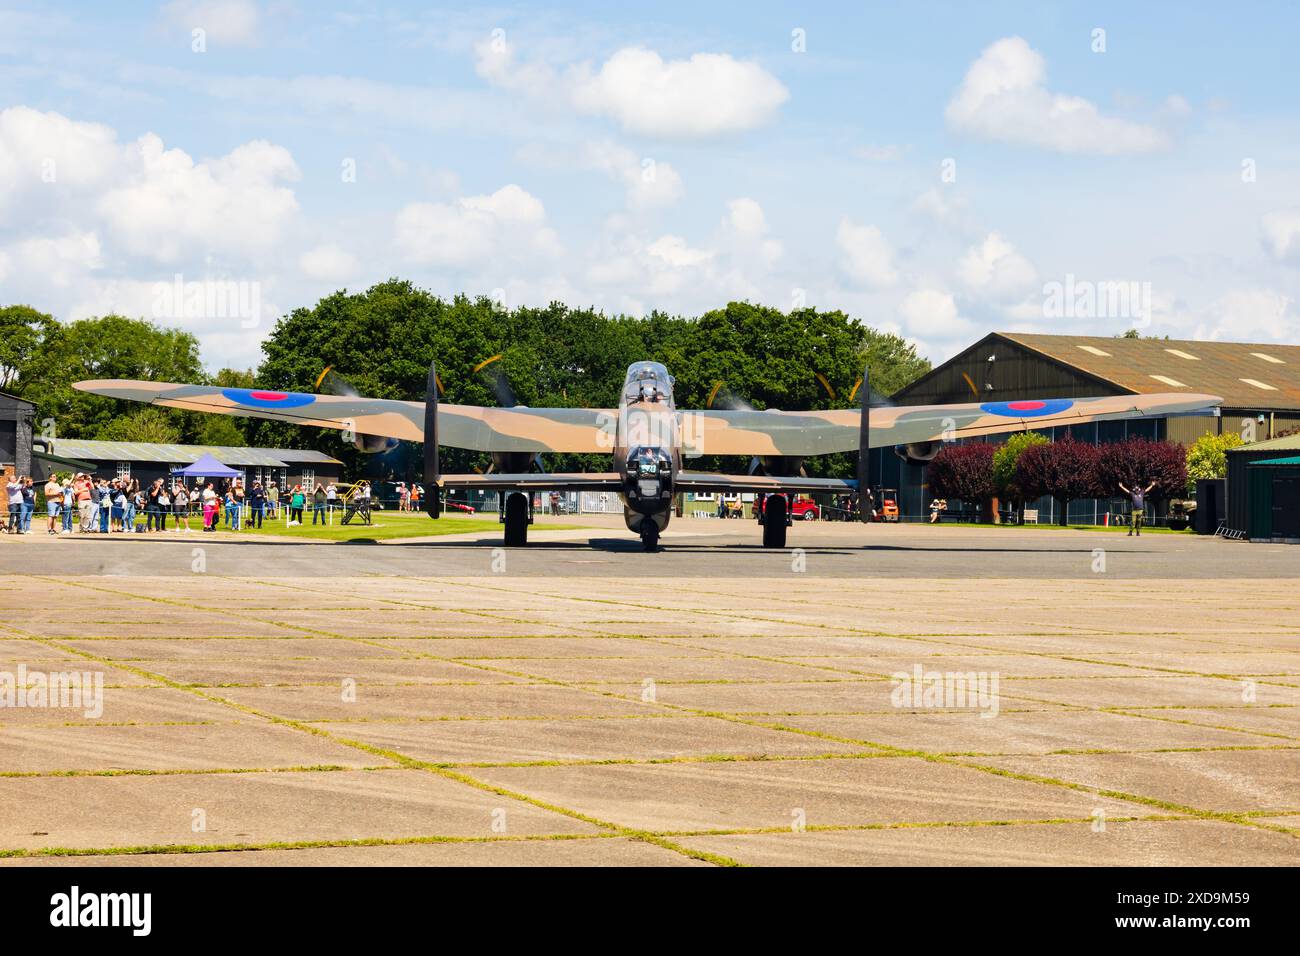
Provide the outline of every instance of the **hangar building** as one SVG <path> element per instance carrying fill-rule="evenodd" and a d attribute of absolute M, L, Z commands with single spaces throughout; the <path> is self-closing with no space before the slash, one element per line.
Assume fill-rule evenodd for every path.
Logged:
<path fill-rule="evenodd" d="M 1088 424 L 1041 430 L 1050 437 L 1068 430 L 1076 439 L 1101 443 L 1120 440 L 1134 435 L 1189 444 L 1207 432 L 1238 431 L 1259 442 L 1300 426 L 1300 346 L 993 332 L 892 396 L 899 405 L 912 405 L 1180 392 L 1218 394 L 1225 399 L 1220 413 Z M 899 489 L 902 514 L 915 519 L 924 515 L 929 504 L 924 468 L 901 461 L 890 449 L 876 450 L 872 483 Z M 1094 524 L 1110 509 L 1108 500 L 1083 500 L 1070 503 L 1069 521 Z M 1037 503 L 1042 521 L 1056 520 L 1054 501 L 1045 497 Z"/>

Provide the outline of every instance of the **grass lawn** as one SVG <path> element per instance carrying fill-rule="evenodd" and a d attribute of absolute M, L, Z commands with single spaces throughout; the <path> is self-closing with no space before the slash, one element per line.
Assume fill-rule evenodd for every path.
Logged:
<path fill-rule="evenodd" d="M 286 527 L 283 517 L 265 521 L 261 529 L 232 532 L 224 522 L 219 526 L 219 533 L 247 537 L 264 537 L 268 535 L 326 541 L 381 540 L 467 533 L 501 533 L 496 513 L 474 516 L 445 514 L 437 520 L 430 519 L 424 512 L 404 513 L 388 511 L 372 511 L 372 523 L 369 527 L 355 520 L 345 527 L 341 523 L 341 512 L 335 512 L 333 525 L 311 525 L 311 513 L 309 509 L 305 514 L 306 522 L 300 526 Z M 571 530 L 586 527 L 580 524 L 539 522 L 530 527 L 530 533 L 552 530 Z M 191 519 L 190 526 L 201 534 L 202 521 Z"/>

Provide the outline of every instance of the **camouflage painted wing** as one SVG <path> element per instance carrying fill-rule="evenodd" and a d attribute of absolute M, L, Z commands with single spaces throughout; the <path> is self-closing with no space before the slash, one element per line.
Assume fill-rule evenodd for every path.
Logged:
<path fill-rule="evenodd" d="M 1202 394 L 1166 393 L 1078 399 L 1058 399 L 927 406 L 896 406 L 870 410 L 871 440 L 872 447 L 893 446 L 1119 419 L 1157 417 L 1198 411 L 1221 404 L 1220 397 Z M 683 433 L 691 453 L 727 455 L 781 455 L 804 456 L 857 450 L 860 415 L 858 408 L 799 412 L 771 411 L 684 411 Z"/>
<path fill-rule="evenodd" d="M 623 486 L 620 476 L 616 472 L 602 473 L 502 473 L 452 475 L 444 475 L 439 485 L 445 489 L 492 490 L 528 490 L 539 489 L 561 491 L 600 491 L 619 492 Z"/>
<path fill-rule="evenodd" d="M 74 387 L 90 393 L 192 411 L 277 420 L 303 425 L 337 429 L 419 442 L 423 440 L 424 404 L 412 401 L 123 380 L 94 380 L 75 383 Z M 521 452 L 608 452 L 614 411 L 574 408 L 541 409 L 480 407 L 439 403 L 439 442 L 443 445 L 482 451 Z"/>

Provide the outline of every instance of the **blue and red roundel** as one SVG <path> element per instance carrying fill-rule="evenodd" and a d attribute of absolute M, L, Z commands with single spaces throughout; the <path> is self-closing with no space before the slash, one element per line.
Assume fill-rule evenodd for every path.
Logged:
<path fill-rule="evenodd" d="M 235 403 L 260 409 L 293 409 L 313 403 L 316 397 L 311 394 L 230 388 L 226 388 L 222 390 L 222 396 Z"/>
<path fill-rule="evenodd" d="M 1027 400 L 1004 402 L 993 402 L 981 404 L 980 409 L 989 414 L 1014 418 L 1028 418 L 1048 416 L 1062 413 L 1072 407 L 1075 402 L 1065 399 L 1054 399 L 1050 400 Z"/>

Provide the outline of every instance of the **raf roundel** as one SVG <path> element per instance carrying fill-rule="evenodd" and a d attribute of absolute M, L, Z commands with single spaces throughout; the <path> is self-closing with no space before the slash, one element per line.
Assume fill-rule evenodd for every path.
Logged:
<path fill-rule="evenodd" d="M 222 389 L 222 396 L 235 403 L 255 408 L 272 409 L 290 409 L 304 406 L 315 402 L 315 396 L 310 394 L 230 388 Z"/>
<path fill-rule="evenodd" d="M 1060 414 L 1073 406 L 1073 401 L 1065 399 L 1054 399 L 1052 400 L 1028 400 L 1004 402 L 991 402 L 980 405 L 981 410 L 989 414 L 1012 418 L 1034 418 Z"/>

